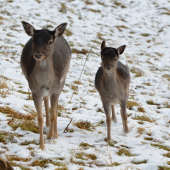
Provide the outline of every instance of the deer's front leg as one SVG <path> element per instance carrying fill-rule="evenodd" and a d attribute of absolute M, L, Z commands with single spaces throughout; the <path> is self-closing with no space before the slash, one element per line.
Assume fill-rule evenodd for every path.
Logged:
<path fill-rule="evenodd" d="M 51 122 L 49 131 L 47 136 L 49 137 L 47 138 L 52 138 L 54 134 L 54 138 L 55 137 L 57 136 L 58 138 L 57 125 L 57 119 L 58 105 L 58 96 L 57 94 L 53 94 L 50 99 L 51 103 L 51 107 L 50 122 Z"/>
<path fill-rule="evenodd" d="M 111 138 L 111 104 L 107 102 L 103 102 L 103 106 L 105 111 L 106 116 L 107 128 L 107 140 L 109 140 L 110 142 Z"/>
<path fill-rule="evenodd" d="M 46 96 L 42 99 L 44 99 L 44 102 L 46 114 L 46 126 L 49 127 L 50 125 L 49 112 L 49 98 L 50 97 Z"/>
<path fill-rule="evenodd" d="M 42 97 L 38 96 L 37 97 L 34 93 L 33 96 L 33 98 L 35 106 L 37 111 L 38 119 L 39 128 L 40 138 L 40 148 L 43 150 L 45 150 L 44 140 L 43 135 L 43 126 L 44 120 L 42 112 Z"/>
<path fill-rule="evenodd" d="M 123 122 L 124 133 L 128 133 L 129 131 L 129 129 L 127 123 L 127 115 L 126 111 L 127 101 L 121 101 L 120 105 L 121 109 L 122 122 Z"/>

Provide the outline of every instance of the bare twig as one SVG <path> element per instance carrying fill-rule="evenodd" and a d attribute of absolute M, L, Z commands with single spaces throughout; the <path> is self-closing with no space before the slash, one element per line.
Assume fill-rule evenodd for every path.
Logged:
<path fill-rule="evenodd" d="M 84 70 L 85 65 L 88 58 L 90 54 L 95 42 L 97 39 L 99 35 L 99 33 L 102 31 L 103 27 L 102 27 L 100 31 L 100 32 L 98 32 L 94 42 L 93 41 L 93 45 L 92 45 L 90 50 L 85 60 L 85 63 L 84 64 L 80 75 L 78 81 L 80 81 L 81 76 Z M 76 89 L 74 89 L 73 93 L 69 102 L 70 104 L 71 102 L 71 101 L 75 92 Z"/>
<path fill-rule="evenodd" d="M 68 127 L 72 121 L 74 119 L 71 119 L 67 126 L 64 130 L 63 133 L 67 133 L 69 131 Z"/>

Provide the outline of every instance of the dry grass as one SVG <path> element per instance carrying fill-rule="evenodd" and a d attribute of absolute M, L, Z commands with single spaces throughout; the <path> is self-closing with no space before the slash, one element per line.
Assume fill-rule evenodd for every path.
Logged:
<path fill-rule="evenodd" d="M 94 146 L 87 143 L 81 142 L 79 146 L 83 148 L 84 149 L 89 149 L 91 146 L 93 149 Z"/>
<path fill-rule="evenodd" d="M 78 122 L 74 122 L 73 125 L 79 127 L 77 128 L 84 129 L 89 131 L 93 131 L 91 130 L 96 128 L 89 122 L 85 121 L 76 121 Z"/>
<path fill-rule="evenodd" d="M 144 139 L 150 141 L 154 139 L 151 137 L 144 137 Z"/>
<path fill-rule="evenodd" d="M 145 111 L 143 107 L 138 107 L 138 111 L 146 113 L 145 112 Z"/>
<path fill-rule="evenodd" d="M 83 152 L 79 152 L 75 154 L 75 158 L 77 159 L 88 160 L 88 159 L 95 160 L 97 159 L 97 156 L 94 154 L 86 154 Z"/>
<path fill-rule="evenodd" d="M 170 81 L 170 75 L 166 74 L 164 74 L 163 77 L 167 78 L 168 81 Z"/>
<path fill-rule="evenodd" d="M 141 133 L 142 135 L 145 130 L 144 128 L 138 127 L 137 132 L 138 133 L 141 135 Z"/>
<path fill-rule="evenodd" d="M 116 146 L 114 145 L 118 142 L 114 141 L 110 141 L 106 139 L 108 138 L 103 139 L 106 141 L 104 142 L 107 142 L 109 146 L 114 147 Z"/>
<path fill-rule="evenodd" d="M 136 156 L 132 154 L 131 154 L 129 150 L 123 148 L 121 149 L 117 152 L 117 155 L 121 156 L 121 155 L 125 154 L 123 155 L 130 156 Z"/>
<path fill-rule="evenodd" d="M 163 166 L 159 166 L 159 169 L 157 170 L 170 170 L 170 168 L 168 167 Z"/>
<path fill-rule="evenodd" d="M 132 68 L 130 71 L 135 74 L 135 77 L 140 77 L 144 75 L 144 73 L 138 68 Z"/>
<path fill-rule="evenodd" d="M 151 86 L 151 84 L 149 83 L 143 83 L 144 85 Z"/>
<path fill-rule="evenodd" d="M 64 33 L 66 36 L 72 36 L 74 34 L 72 32 L 67 29 L 66 29 Z"/>
<path fill-rule="evenodd" d="M 9 85 L 8 79 L 3 76 L 0 76 L 0 95 L 3 99 L 4 98 L 9 94 L 10 89 L 8 83 Z"/>
<path fill-rule="evenodd" d="M 164 145 L 152 143 L 151 146 L 158 147 L 160 149 L 167 150 L 165 151 L 170 151 L 170 148 Z"/>
<path fill-rule="evenodd" d="M 25 115 L 21 114 L 9 107 L 0 107 L 0 112 L 8 115 L 7 116 L 7 117 L 11 117 L 17 119 L 28 120 L 32 120 L 36 118 L 36 116 L 34 115 Z"/>
<path fill-rule="evenodd" d="M 147 104 L 151 105 L 155 105 L 157 104 L 152 101 L 152 100 L 148 100 L 147 102 L 146 100 Z"/>
<path fill-rule="evenodd" d="M 164 106 L 166 107 L 164 108 L 170 108 L 170 104 L 167 102 L 169 101 L 167 101 Z"/>
<path fill-rule="evenodd" d="M 60 162 L 62 161 L 59 162 L 50 160 L 51 159 L 45 159 L 39 160 L 39 159 L 34 161 L 30 164 L 28 165 L 31 166 L 37 166 L 44 167 L 44 168 L 48 167 L 47 164 L 49 164 L 49 163 L 54 165 L 57 166 L 61 166 L 61 168 L 66 168 L 66 169 L 62 169 L 65 170 L 67 170 L 66 164 L 65 166 L 65 163 Z"/>
<path fill-rule="evenodd" d="M 80 84 L 78 85 L 82 84 L 81 81 L 74 81 L 75 84 Z"/>
<path fill-rule="evenodd" d="M 169 152 L 165 154 L 162 155 L 169 158 L 170 158 L 170 152 Z"/>
<path fill-rule="evenodd" d="M 10 162 L 14 161 L 18 161 L 27 162 L 31 160 L 31 158 L 22 158 L 15 155 L 6 155 L 6 159 Z"/>
<path fill-rule="evenodd" d="M 127 107 L 129 110 L 133 110 L 132 109 L 133 106 L 138 106 L 138 103 L 133 101 L 128 101 L 127 103 Z"/>
<path fill-rule="evenodd" d="M 78 87 L 74 85 L 71 85 L 71 89 L 75 91 L 78 90 Z"/>
<path fill-rule="evenodd" d="M 142 160 L 144 161 L 130 161 L 134 164 L 140 164 L 147 163 L 147 160 Z"/>
<path fill-rule="evenodd" d="M 84 54 L 85 56 L 88 52 L 89 54 L 89 51 L 85 49 L 78 50 L 78 49 L 73 48 L 72 51 L 72 53 L 80 54 Z"/>
<path fill-rule="evenodd" d="M 140 116 L 138 115 L 132 118 L 132 119 L 136 120 L 147 121 L 151 123 L 153 123 L 153 121 L 147 116 Z"/>
<path fill-rule="evenodd" d="M 34 121 L 30 120 L 23 120 L 19 119 L 21 120 L 15 120 L 10 122 L 9 125 L 14 129 L 12 130 L 16 130 L 19 126 L 22 130 L 30 131 L 34 133 L 39 133 L 39 129 L 36 125 Z"/>

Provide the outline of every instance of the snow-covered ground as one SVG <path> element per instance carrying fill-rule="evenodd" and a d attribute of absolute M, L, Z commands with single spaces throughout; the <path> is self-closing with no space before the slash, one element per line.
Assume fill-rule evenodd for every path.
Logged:
<path fill-rule="evenodd" d="M 29 0 L 24 1 L 20 0 L 0 0 L 0 7 L 0 110 L 0 157 L 10 162 L 15 170 L 25 170 L 29 169 L 38 170 L 42 169 L 47 170 L 59 169 L 80 170 L 102 169 L 127 170 L 135 169 L 146 170 L 158 170 L 170 169 L 170 89 L 170 23 L 170 1 L 162 0 L 125 0 L 65 0 L 61 1 Z M 35 112 L 33 101 L 29 99 L 27 82 L 21 71 L 19 62 L 23 46 L 29 39 L 22 26 L 21 21 L 28 22 L 38 29 L 45 28 L 52 30 L 61 23 L 67 22 L 68 26 L 64 36 L 67 40 L 72 50 L 72 56 L 71 63 L 64 88 L 59 100 L 61 114 L 58 118 L 58 126 L 59 138 L 56 140 L 48 140 L 46 135 L 47 129 L 44 125 L 45 151 L 39 150 L 39 134 L 24 130 L 20 127 L 13 129 L 11 126 L 20 121 L 18 114 L 27 115 Z M 128 124 L 130 131 L 128 134 L 124 134 L 119 105 L 115 106 L 118 120 L 118 123 L 112 123 L 111 133 L 113 142 L 109 143 L 105 141 L 107 129 L 105 117 L 100 97 L 94 86 L 94 82 L 95 74 L 101 62 L 100 55 L 100 45 L 103 40 L 107 41 L 105 45 L 117 48 L 122 45 L 126 44 L 126 48 L 124 54 L 120 56 L 120 61 L 128 66 L 131 74 L 131 80 L 129 100 L 127 112 L 128 114 Z M 88 58 L 82 75 L 80 79 L 81 84 L 76 84 L 81 72 L 88 53 L 86 55 L 79 53 L 89 51 L 98 33 L 100 33 Z M 3 108 L 7 110 L 10 108 L 16 111 L 16 116 L 10 117 L 4 113 Z M 90 130 L 81 129 L 76 126 L 78 123 L 85 124 L 90 126 Z M 69 126 L 69 132 L 62 133 L 72 118 L 73 120 Z M 38 125 L 37 119 L 29 121 Z M 74 88 L 76 90 L 70 103 Z M 6 85 L 4 89 L 2 83 Z"/>

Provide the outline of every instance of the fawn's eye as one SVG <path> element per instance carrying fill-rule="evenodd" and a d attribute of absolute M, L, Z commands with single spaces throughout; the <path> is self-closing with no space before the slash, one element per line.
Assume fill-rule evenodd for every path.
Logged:
<path fill-rule="evenodd" d="M 52 45 L 53 41 L 51 39 L 48 43 L 48 45 Z"/>
<path fill-rule="evenodd" d="M 114 59 L 115 62 L 117 59 Z"/>
<path fill-rule="evenodd" d="M 104 58 L 102 58 L 102 61 L 104 61 Z"/>

